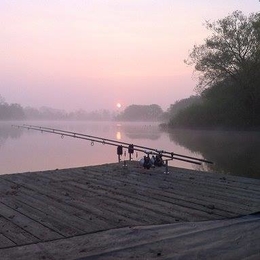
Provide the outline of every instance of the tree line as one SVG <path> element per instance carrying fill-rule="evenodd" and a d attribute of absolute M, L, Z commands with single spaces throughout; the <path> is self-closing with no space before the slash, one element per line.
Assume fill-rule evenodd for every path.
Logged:
<path fill-rule="evenodd" d="M 22 108 L 19 104 L 11 104 L 3 103 L 5 104 L 0 104 L 0 120 L 18 120 L 25 119 L 25 114 Z"/>
<path fill-rule="evenodd" d="M 131 105 L 127 107 L 120 113 L 111 112 L 105 109 L 88 112 L 84 110 L 79 110 L 72 112 L 66 112 L 65 110 L 57 109 L 46 107 L 37 108 L 29 107 L 23 107 L 19 104 L 9 104 L 5 102 L 3 97 L 0 94 L 0 120 L 95 120 L 102 121 L 109 120 L 132 121 L 160 121 L 166 115 L 160 106 L 155 104 L 149 105 Z"/>
<path fill-rule="evenodd" d="M 158 121 L 162 120 L 164 113 L 162 109 L 159 105 L 155 104 L 147 105 L 138 105 L 134 104 L 127 107 L 120 113 L 115 117 L 116 120 L 129 121 Z"/>
<path fill-rule="evenodd" d="M 100 110 L 88 112 L 84 110 L 79 110 L 72 112 L 66 112 L 65 110 L 57 109 L 46 107 L 37 108 L 29 107 L 23 107 L 19 104 L 8 104 L 0 94 L 0 120 L 111 120 L 115 115 L 107 110 Z"/>
<path fill-rule="evenodd" d="M 8 104 L 2 96 L 0 94 L 0 120 L 20 120 L 25 118 L 25 114 L 23 108 L 18 104 Z"/>
<path fill-rule="evenodd" d="M 188 128 L 198 127 L 252 128 L 260 126 L 260 22 L 260 13 L 253 13 L 248 16 L 243 15 L 241 11 L 236 11 L 226 17 L 215 22 L 206 22 L 206 27 L 212 33 L 202 45 L 194 46 L 188 58 L 185 62 L 189 65 L 194 66 L 195 74 L 199 80 L 196 89 L 199 96 L 199 102 L 193 102 L 188 106 L 175 113 L 173 105 L 171 117 L 167 126 L 174 127 L 190 127 Z"/>

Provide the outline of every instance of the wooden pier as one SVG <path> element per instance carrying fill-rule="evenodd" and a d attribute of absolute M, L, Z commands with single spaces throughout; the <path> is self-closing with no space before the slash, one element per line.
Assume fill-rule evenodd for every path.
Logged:
<path fill-rule="evenodd" d="M 182 256 L 188 259 L 218 259 L 219 255 L 223 252 L 223 259 L 238 259 L 237 255 L 254 259 L 260 259 L 260 186 L 260 180 L 169 167 L 170 173 L 165 175 L 164 168 L 145 170 L 136 163 L 132 162 L 125 168 L 118 164 L 113 164 L 40 172 L 0 175 L 0 259 L 129 259 L 133 258 L 146 259 L 173 259 Z"/>

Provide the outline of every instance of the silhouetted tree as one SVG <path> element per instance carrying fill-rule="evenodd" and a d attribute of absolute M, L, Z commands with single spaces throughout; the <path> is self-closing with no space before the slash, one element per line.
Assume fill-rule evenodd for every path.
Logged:
<path fill-rule="evenodd" d="M 166 112 L 168 117 L 172 117 L 179 113 L 180 111 L 185 109 L 192 105 L 201 103 L 201 97 L 199 96 L 189 96 L 191 97 L 180 100 L 176 101 L 175 103 L 170 105 Z"/>
<path fill-rule="evenodd" d="M 5 99 L 0 95 L 0 104 L 4 104 L 5 103 Z"/>
<path fill-rule="evenodd" d="M 260 125 L 260 119 L 259 115 L 260 111 L 260 13 L 251 14 L 247 17 L 243 15 L 240 11 L 235 11 L 230 15 L 223 19 L 213 22 L 207 22 L 206 25 L 211 32 L 211 36 L 206 39 L 204 44 L 194 47 L 186 63 L 194 66 L 199 80 L 196 88 L 202 99 L 202 103 L 189 107 L 171 119 L 170 125 L 175 126 L 211 126 L 252 127 Z"/>
<path fill-rule="evenodd" d="M 116 119 L 120 120 L 139 121 L 155 121 L 159 120 L 163 113 L 163 112 L 162 108 L 158 105 L 154 104 L 150 105 L 131 105 L 126 108 L 123 112 L 116 117 Z"/>
<path fill-rule="evenodd" d="M 6 103 L 1 103 L 0 106 L 0 120 L 20 120 L 25 118 L 25 115 L 22 107 L 18 104 L 12 104 L 10 105 Z"/>
<path fill-rule="evenodd" d="M 213 32 L 210 37 L 206 39 L 204 44 L 197 46 L 195 45 L 187 61 L 186 62 L 191 65 L 195 65 L 195 70 L 199 76 L 199 81 L 197 87 L 200 92 L 206 88 L 222 81 L 230 77 L 239 85 L 243 86 L 245 88 L 253 88 L 254 82 L 259 75 L 260 67 L 260 14 L 258 13 L 252 14 L 247 17 L 243 15 L 241 11 L 236 11 L 225 18 L 211 23 L 206 21 L 206 28 Z"/>

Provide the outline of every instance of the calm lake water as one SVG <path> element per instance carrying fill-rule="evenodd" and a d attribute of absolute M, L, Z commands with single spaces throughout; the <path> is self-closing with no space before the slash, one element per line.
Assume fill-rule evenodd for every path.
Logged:
<path fill-rule="evenodd" d="M 254 132 L 204 131 L 182 130 L 177 130 L 167 133 L 160 130 L 157 124 L 153 123 L 129 123 L 107 122 L 26 122 L 31 124 L 50 127 L 107 138 L 168 151 L 199 158 L 203 158 L 214 162 L 213 165 L 204 164 L 200 166 L 187 163 L 176 160 L 170 161 L 168 165 L 179 167 L 209 171 L 219 172 L 227 174 L 243 176 L 254 178 L 260 178 L 260 132 Z M 0 125 L 0 174 L 5 174 L 23 172 L 66 168 L 117 162 L 116 147 L 96 143 L 92 146 L 90 141 L 81 140 L 68 137 L 61 138 L 57 135 L 30 130 L 12 127 L 11 124 L 22 124 L 25 122 L 2 122 Z M 134 154 L 134 159 L 138 160 L 144 156 L 140 151 L 138 154 Z"/>

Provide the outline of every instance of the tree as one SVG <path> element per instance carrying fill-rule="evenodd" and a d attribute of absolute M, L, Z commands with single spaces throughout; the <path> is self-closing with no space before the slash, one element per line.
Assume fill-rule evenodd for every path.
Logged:
<path fill-rule="evenodd" d="M 5 101 L 4 96 L 3 98 L 0 94 L 0 105 L 6 104 L 5 103 Z"/>
<path fill-rule="evenodd" d="M 180 100 L 176 101 L 175 103 L 170 105 L 166 112 L 167 113 L 167 117 L 172 117 L 179 113 L 180 111 L 185 109 L 195 104 L 200 104 L 201 102 L 201 97 L 199 96 L 189 96 L 191 97 Z"/>
<path fill-rule="evenodd" d="M 142 121 L 156 121 L 160 120 L 161 116 L 163 115 L 163 111 L 161 107 L 160 106 L 156 104 L 151 104 L 153 105 L 131 105 L 127 107 L 126 108 L 125 110 L 116 117 L 117 120 Z"/>
<path fill-rule="evenodd" d="M 215 91 L 220 86 L 223 90 L 220 95 L 218 101 L 225 95 L 225 88 L 228 90 L 230 99 L 225 103 L 231 103 L 235 99 L 239 100 L 239 105 L 242 109 L 246 119 L 246 125 L 251 126 L 260 124 L 259 120 L 260 106 L 260 13 L 255 13 L 251 14 L 247 17 L 239 11 L 235 11 L 230 15 L 223 19 L 213 22 L 206 22 L 206 26 L 213 34 L 206 39 L 204 44 L 197 46 L 195 45 L 186 63 L 195 66 L 195 71 L 198 76 L 198 83 L 196 89 L 201 94 L 209 101 L 213 98 L 217 101 L 213 94 L 221 91 Z M 214 88 L 214 91 L 205 91 L 209 88 Z"/>
<path fill-rule="evenodd" d="M 23 108 L 18 104 L 10 104 L 10 105 L 6 103 L 1 103 L 0 106 L 0 120 L 20 120 L 25 118 L 25 116 Z"/>
<path fill-rule="evenodd" d="M 236 11 L 225 18 L 212 23 L 206 22 L 206 28 L 212 31 L 212 36 L 206 39 L 204 44 L 197 46 L 195 45 L 186 63 L 190 65 L 195 65 L 195 69 L 198 73 L 199 78 L 199 82 L 196 89 L 200 92 L 206 88 L 222 81 L 230 77 L 244 87 L 248 87 L 259 75 L 260 67 L 260 13 L 252 14 L 248 17 L 244 16 L 241 11 Z"/>

